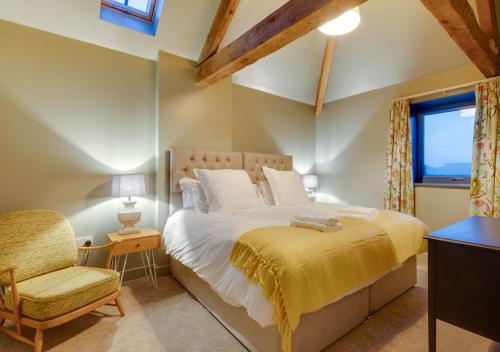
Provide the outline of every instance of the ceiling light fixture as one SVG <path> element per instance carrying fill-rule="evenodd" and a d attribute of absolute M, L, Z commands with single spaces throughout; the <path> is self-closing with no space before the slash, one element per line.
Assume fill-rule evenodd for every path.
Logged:
<path fill-rule="evenodd" d="M 352 31 L 358 27 L 360 23 L 359 7 L 355 7 L 334 19 L 327 22 L 318 28 L 321 32 L 327 35 L 332 36 L 338 36 L 346 34 Z"/>

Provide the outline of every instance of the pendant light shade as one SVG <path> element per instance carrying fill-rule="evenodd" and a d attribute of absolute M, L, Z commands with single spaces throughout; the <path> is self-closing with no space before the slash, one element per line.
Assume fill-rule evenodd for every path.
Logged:
<path fill-rule="evenodd" d="M 349 33 L 358 27 L 360 23 L 359 7 L 355 7 L 332 20 L 327 22 L 318 28 L 323 33 L 327 35 L 334 36 L 338 36 Z"/>

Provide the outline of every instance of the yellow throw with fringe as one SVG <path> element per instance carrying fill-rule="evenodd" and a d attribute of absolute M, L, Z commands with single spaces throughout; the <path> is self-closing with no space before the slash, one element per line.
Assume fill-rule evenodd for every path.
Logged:
<path fill-rule="evenodd" d="M 249 280 L 260 284 L 264 295 L 274 306 L 273 318 L 282 337 L 282 350 L 287 352 L 291 350 L 292 334 L 298 325 L 302 314 L 318 310 L 353 289 L 365 285 L 390 271 L 403 258 L 397 255 L 393 241 L 385 228 L 373 222 L 360 219 L 342 218 L 343 228 L 337 232 L 327 233 L 314 230 L 287 226 L 278 226 L 258 228 L 243 234 L 235 244 L 231 257 L 231 263 L 245 274 Z"/>

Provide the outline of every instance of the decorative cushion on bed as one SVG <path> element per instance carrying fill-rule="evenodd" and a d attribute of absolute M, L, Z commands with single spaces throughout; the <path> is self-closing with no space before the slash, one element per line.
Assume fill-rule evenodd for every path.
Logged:
<path fill-rule="evenodd" d="M 49 272 L 74 265 L 77 255 L 74 232 L 68 220 L 61 214 L 55 211 L 45 210 L 29 210 L 12 212 L 0 215 L 0 271 L 9 267 L 16 267 L 16 278 L 18 282 Z M 7 274 L 0 275 L 0 285 L 11 285 Z"/>
<path fill-rule="evenodd" d="M 70 267 L 59 270 L 20 282 L 17 286 L 21 302 L 21 306 L 22 314 L 31 318 L 42 321 L 51 319 L 85 306 L 118 290 L 119 286 L 119 273 L 113 270 L 88 267 Z M 5 301 L 7 308 L 12 309 L 12 295 L 10 287 L 6 290 Z"/>
<path fill-rule="evenodd" d="M 194 208 L 195 212 L 199 212 L 208 213 L 208 205 L 205 194 L 202 189 L 199 181 L 188 177 L 183 177 L 179 182 L 182 191 L 183 201 L 183 208 Z"/>
<path fill-rule="evenodd" d="M 265 205 L 275 205 L 275 203 L 271 189 L 268 181 L 260 181 L 257 186 L 257 191 L 260 197 Z"/>
<path fill-rule="evenodd" d="M 217 170 L 195 169 L 194 171 L 200 182 L 203 190 L 206 196 L 209 208 L 209 212 L 215 212 L 230 213 L 234 211 L 245 209 L 257 209 L 260 205 L 258 195 L 246 171 L 242 170 L 223 169 Z"/>
<path fill-rule="evenodd" d="M 294 206 L 306 204 L 310 202 L 299 174 L 294 171 L 280 171 L 270 168 L 264 166 L 262 169 L 269 183 L 275 204 L 279 206 Z"/>
<path fill-rule="evenodd" d="M 194 208 L 192 189 L 192 187 L 193 183 L 198 182 L 195 180 L 190 178 L 184 177 L 179 182 L 180 187 L 182 191 L 182 194 L 183 208 Z"/>

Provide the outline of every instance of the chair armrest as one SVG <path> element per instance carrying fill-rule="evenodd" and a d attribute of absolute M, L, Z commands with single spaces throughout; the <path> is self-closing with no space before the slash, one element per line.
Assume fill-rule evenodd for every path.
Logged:
<path fill-rule="evenodd" d="M 12 273 L 16 273 L 15 272 L 16 267 L 9 267 L 2 270 L 0 270 L 0 275 L 2 275 L 6 273 L 10 273 L 10 276 L 11 286 L 16 285 L 15 278 L 15 274 L 14 277 L 14 281 L 12 284 Z M 4 292 L 1 289 L 0 291 L 0 309 L 5 309 L 5 307 L 2 293 Z M 16 288 L 17 290 L 17 287 Z"/>
<path fill-rule="evenodd" d="M 11 267 L 7 267 L 6 269 L 0 270 L 0 275 L 1 275 L 7 272 L 13 272 L 17 269 L 16 268 L 15 266 Z"/>
<path fill-rule="evenodd" d="M 111 243 L 106 244 L 97 246 L 91 246 L 77 247 L 78 250 L 84 251 L 88 251 L 97 250 L 109 247 L 111 247 L 115 244 Z"/>
<path fill-rule="evenodd" d="M 0 272 L 0 274 L 5 274 L 3 273 L 9 272 L 10 276 L 10 285 L 12 297 L 12 310 L 14 314 L 16 327 L 18 334 L 21 334 L 21 323 L 20 325 L 21 318 L 20 299 L 17 287 L 16 277 L 15 273 L 16 267 L 8 267 Z M 3 297 L 0 296 L 0 309 L 5 310 L 6 308 L 4 302 Z"/>
<path fill-rule="evenodd" d="M 110 243 L 106 244 L 97 246 L 92 246 L 76 247 L 79 251 L 83 252 L 80 263 L 77 265 L 85 266 L 87 263 L 89 256 L 92 251 L 98 250 L 110 247 L 112 248 L 114 244 L 115 243 Z"/>

